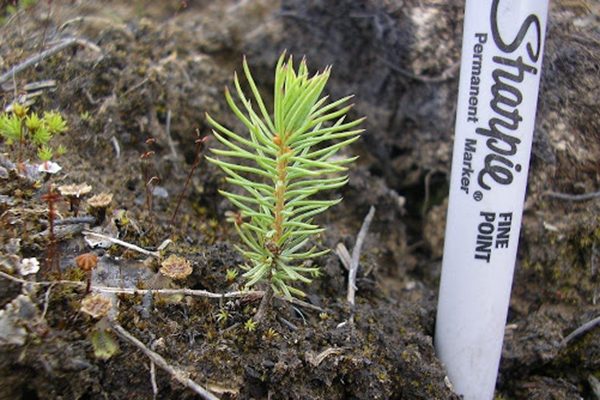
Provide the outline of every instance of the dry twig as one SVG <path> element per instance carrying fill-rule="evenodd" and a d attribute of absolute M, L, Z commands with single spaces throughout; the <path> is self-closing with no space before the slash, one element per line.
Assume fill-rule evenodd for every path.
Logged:
<path fill-rule="evenodd" d="M 351 260 L 351 256 L 348 250 L 344 244 L 339 242 L 335 249 L 335 251 L 343 265 L 346 270 L 349 271 L 350 269 Z"/>
<path fill-rule="evenodd" d="M 156 399 L 157 397 L 158 392 L 158 388 L 156 380 L 156 365 L 155 363 L 151 361 L 150 364 L 150 368 L 151 382 L 153 394 L 153 399 Z"/>
<path fill-rule="evenodd" d="M 29 92 L 35 92 L 42 89 L 53 88 L 57 87 L 56 86 L 56 80 L 52 79 L 47 79 L 49 80 L 45 80 L 34 82 L 28 83 L 23 86 L 23 90 Z"/>
<path fill-rule="evenodd" d="M 261 291 L 236 291 L 221 294 L 202 290 L 186 289 L 152 289 L 122 288 L 102 286 L 91 286 L 90 290 L 104 293 L 123 294 L 135 295 L 150 292 L 154 294 L 170 295 L 179 294 L 199 297 L 216 298 L 231 298 L 244 297 L 248 295 L 261 296 L 265 293 Z M 0 271 L 0 276 L 6 279 L 17 283 L 26 284 L 30 284 L 40 286 L 62 285 L 80 287 L 86 288 L 86 282 L 71 281 L 67 280 L 47 281 L 28 281 L 8 274 Z"/>
<path fill-rule="evenodd" d="M 597 399 L 600 399 L 600 380 L 599 380 L 594 376 L 595 375 L 589 374 L 587 378 L 590 385 Z"/>
<path fill-rule="evenodd" d="M 291 330 L 295 332 L 299 331 L 298 330 L 298 327 L 286 319 L 280 316 L 278 317 L 277 317 L 280 322 L 286 326 Z"/>
<path fill-rule="evenodd" d="M 598 192 L 594 192 L 582 194 L 574 194 L 554 192 L 549 192 L 545 194 L 546 196 L 562 200 L 573 201 L 585 201 L 600 197 L 600 191 L 596 191 Z"/>
<path fill-rule="evenodd" d="M 171 135 L 171 122 L 172 114 L 170 109 L 167 110 L 166 123 L 165 130 L 167 139 L 167 143 L 171 152 L 172 158 L 173 156 L 173 161 L 175 162 L 179 159 L 175 146 L 174 142 Z M 179 164 L 174 164 L 177 165 Z"/>
<path fill-rule="evenodd" d="M 306 357 L 307 361 L 314 367 L 318 367 L 328 356 L 332 355 L 336 355 L 342 353 L 347 348 L 336 348 L 330 347 L 318 354 L 318 355 L 312 352 L 307 352 Z"/>
<path fill-rule="evenodd" d="M 235 291 L 224 293 L 216 293 L 203 290 L 193 289 L 148 289 L 126 288 L 103 286 L 91 286 L 89 290 L 97 292 L 132 295 L 141 294 L 149 292 L 153 294 L 166 295 L 185 295 L 197 297 L 214 298 L 214 299 L 233 298 L 252 296 L 259 298 L 264 295 L 264 291 Z M 80 287 L 85 288 L 87 283 L 83 282 L 64 280 L 50 281 L 28 281 L 0 271 L 0 276 L 6 279 L 17 283 L 44 286 L 62 285 Z M 293 298 L 290 300 L 280 295 L 279 298 L 301 307 L 320 312 L 326 312 L 327 310 L 298 299 Z"/>
<path fill-rule="evenodd" d="M 87 236 L 92 236 L 103 240 L 107 240 L 115 244 L 117 244 L 127 248 L 138 252 L 147 255 L 152 256 L 158 259 L 161 259 L 161 256 L 159 252 L 150 251 L 129 243 L 116 238 L 115 238 L 95 232 L 86 230 L 81 233 Z"/>
<path fill-rule="evenodd" d="M 85 216 L 81 217 L 70 217 L 59 219 L 54 221 L 54 225 L 56 226 L 61 225 L 84 224 L 93 224 L 97 221 L 96 220 L 93 216 Z"/>
<path fill-rule="evenodd" d="M 111 321 L 111 325 L 116 334 L 125 341 L 135 346 L 155 364 L 171 375 L 176 380 L 199 395 L 204 399 L 209 400 L 219 400 L 218 398 L 197 383 L 187 377 L 187 374 L 183 371 L 167 363 L 165 359 L 157 353 L 151 350 L 140 341 L 132 335 L 119 324 L 115 321 Z"/>
<path fill-rule="evenodd" d="M 225 334 L 233 331 L 238 328 L 241 324 L 238 322 L 219 332 L 220 335 L 225 335 Z"/>
<path fill-rule="evenodd" d="M 115 158 L 118 159 L 120 158 L 121 152 L 120 146 L 118 141 L 116 137 L 114 136 L 112 136 L 110 140 L 113 145 L 115 152 Z"/>
<path fill-rule="evenodd" d="M 44 303 L 43 310 L 39 319 L 39 321 L 43 321 L 44 320 L 46 315 L 49 308 L 50 299 L 50 295 L 54 285 L 50 285 L 44 296 Z"/>
<path fill-rule="evenodd" d="M 279 299 L 283 300 L 288 301 L 292 304 L 308 309 L 319 312 L 326 312 L 326 310 L 320 307 L 306 302 L 296 298 L 293 298 L 289 299 L 283 296 L 278 296 Z"/>
<path fill-rule="evenodd" d="M 566 337 L 562 342 L 562 348 L 566 347 L 571 341 L 592 329 L 596 326 L 600 324 L 600 317 L 597 317 L 592 320 L 586 323 L 580 327 L 576 329 Z"/>
<path fill-rule="evenodd" d="M 101 51 L 95 44 L 80 38 L 71 38 L 58 43 L 57 45 L 34 56 L 15 66 L 0 77 L 0 84 L 1 84 L 13 78 L 17 74 L 30 67 L 33 66 L 46 58 L 63 50 L 74 45 L 78 45 L 89 48 L 95 51 Z"/>

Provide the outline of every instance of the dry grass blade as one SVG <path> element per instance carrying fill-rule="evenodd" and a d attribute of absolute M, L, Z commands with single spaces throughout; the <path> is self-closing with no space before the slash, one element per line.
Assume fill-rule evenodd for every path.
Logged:
<path fill-rule="evenodd" d="M 353 249 L 349 275 L 347 300 L 351 305 L 355 305 L 356 279 L 359 263 L 360 252 L 370 225 L 373 219 L 376 209 L 372 205 L 364 221 L 357 237 L 356 243 Z"/>

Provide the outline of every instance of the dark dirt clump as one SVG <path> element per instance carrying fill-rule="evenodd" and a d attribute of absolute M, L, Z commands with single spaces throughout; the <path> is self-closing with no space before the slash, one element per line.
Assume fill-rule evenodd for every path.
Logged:
<path fill-rule="evenodd" d="M 45 58 L 0 84 L 0 104 L 4 109 L 18 99 L 37 112 L 56 110 L 67 119 L 69 131 L 53 140 L 68 150 L 56 160 L 63 170 L 52 176 L 38 172 L 34 149 L 26 149 L 21 165 L 16 165 L 15 148 L 0 142 L 0 337 L 0 399 L 192 399 L 200 396 L 151 363 L 147 356 L 116 333 L 107 321 L 112 319 L 187 377 L 222 399 L 457 399 L 435 354 L 432 339 L 442 251 L 460 51 L 463 1 L 296 1 L 139 1 L 133 2 L 34 2 L 16 13 L 0 6 L 0 69 L 1 73 L 70 37 L 80 41 Z M 577 328 L 599 316 L 600 203 L 597 194 L 600 183 L 599 9 L 563 1 L 551 6 L 535 141 L 515 280 L 497 389 L 497 399 L 597 399 L 600 374 L 600 331 L 597 327 L 569 341 L 564 340 Z M 223 174 L 201 157 L 208 151 L 194 141 L 209 136 L 207 147 L 215 146 L 205 112 L 235 131 L 245 132 L 224 101 L 223 90 L 246 54 L 261 91 L 270 99 L 275 61 L 284 49 L 299 58 L 305 54 L 311 71 L 334 64 L 328 92 L 334 98 L 356 93 L 352 117 L 367 116 L 366 131 L 350 151 L 362 156 L 349 170 L 350 183 L 335 194 L 345 200 L 317 220 L 328 230 L 313 241 L 319 248 L 353 247 L 362 222 L 371 205 L 378 209 L 361 254 L 356 307 L 352 310 L 346 301 L 347 271 L 335 251 L 314 261 L 322 272 L 312 285 L 299 285 L 308 294 L 301 304 L 275 297 L 272 314 L 255 328 L 247 325 L 259 306 L 261 293 L 250 292 L 236 297 L 207 297 L 199 292 L 226 293 L 242 290 L 244 279 L 235 274 L 244 260 L 234 246 L 240 241 L 225 213 L 236 209 L 217 192 L 227 186 Z M 56 225 L 51 241 L 48 205 L 41 196 L 62 185 L 85 182 L 93 187 L 91 196 L 105 192 L 114 195 L 105 215 L 83 205 L 79 217 L 96 216 L 94 221 Z M 92 250 L 100 259 L 91 275 L 92 285 L 138 292 L 110 294 L 113 306 L 108 316 L 98 320 L 81 311 L 88 275 L 76 267 L 74 257 Z M 182 279 L 165 278 L 159 271 L 161 260 L 172 253 L 189 260 L 193 273 Z M 41 262 L 41 271 L 17 282 L 19 264 L 33 256 Z M 91 230 L 142 247 L 137 251 L 81 232 Z M 58 220 L 76 217 L 62 200 L 55 205 Z M 197 155 L 199 159 L 188 185 L 186 180 Z"/>

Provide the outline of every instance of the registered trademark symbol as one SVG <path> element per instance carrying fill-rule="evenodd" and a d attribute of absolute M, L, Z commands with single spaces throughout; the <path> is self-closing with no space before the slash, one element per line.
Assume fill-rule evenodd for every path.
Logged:
<path fill-rule="evenodd" d="M 482 200 L 483 198 L 483 193 L 480 191 L 475 191 L 473 195 L 473 198 L 478 202 Z"/>

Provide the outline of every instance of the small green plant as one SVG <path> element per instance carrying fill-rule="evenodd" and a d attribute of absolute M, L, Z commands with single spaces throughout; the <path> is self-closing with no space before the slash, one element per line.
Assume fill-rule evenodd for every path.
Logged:
<path fill-rule="evenodd" d="M 247 320 L 247 321 L 244 325 L 244 329 L 249 332 L 251 332 L 255 330 L 257 325 L 256 326 L 256 322 L 251 318 Z"/>
<path fill-rule="evenodd" d="M 55 152 L 48 144 L 55 135 L 65 132 L 67 128 L 66 122 L 60 114 L 53 112 L 44 112 L 43 116 L 30 111 L 25 106 L 15 103 L 11 112 L 0 115 L 0 136 L 4 137 L 6 145 L 13 147 L 17 146 L 17 163 L 21 163 L 22 159 L 23 147 L 31 145 L 37 147 L 37 156 L 42 161 L 48 161 L 56 155 L 59 156 L 65 153 L 65 148 L 59 145 Z"/>
<path fill-rule="evenodd" d="M 45 144 L 38 148 L 37 155 L 40 160 L 44 162 L 46 161 L 50 161 L 54 155 L 52 149 L 47 146 Z"/>
<path fill-rule="evenodd" d="M 292 56 L 286 62 L 284 53 L 276 65 L 274 96 L 274 111 L 271 117 L 253 79 L 245 58 L 243 64 L 244 73 L 252 93 L 253 102 L 244 94 L 238 77 L 234 74 L 234 83 L 241 107 L 236 104 L 230 92 L 226 90 L 226 99 L 231 109 L 249 131 L 249 136 L 237 134 L 207 116 L 214 129 L 213 134 L 227 149 L 210 149 L 215 155 L 230 157 L 231 161 L 208 157 L 209 161 L 221 167 L 228 176 L 227 181 L 242 188 L 245 192 L 219 191 L 240 209 L 236 219 L 230 217 L 246 248 L 238 248 L 251 263 L 244 267 L 248 287 L 262 281 L 269 283 L 256 319 L 275 292 L 281 292 L 290 299 L 294 295 L 304 296 L 304 292 L 290 285 L 293 281 L 312 282 L 307 275 L 318 274 L 318 267 L 303 265 L 302 261 L 323 255 L 330 250 L 319 251 L 314 247 L 305 249 L 312 237 L 325 230 L 312 222 L 314 217 L 342 200 L 313 199 L 316 193 L 341 187 L 347 183 L 346 165 L 357 158 L 334 157 L 341 148 L 357 140 L 363 129 L 355 129 L 363 120 L 346 121 L 346 115 L 352 106 L 347 104 L 352 95 L 330 103 L 322 93 L 330 75 L 331 67 L 310 77 L 305 60 L 301 61 L 298 70 L 294 70 Z"/>
<path fill-rule="evenodd" d="M 223 322 L 227 321 L 230 315 L 229 311 L 223 308 L 222 307 L 216 315 L 216 318 L 218 322 Z"/>
<path fill-rule="evenodd" d="M 266 340 L 270 341 L 278 339 L 280 335 L 278 335 L 280 334 L 273 329 L 274 328 L 269 328 L 267 332 L 264 334 L 263 338 Z"/>
<path fill-rule="evenodd" d="M 238 271 L 235 269 L 227 269 L 226 273 L 226 277 L 228 282 L 231 283 L 236 279 L 238 275 Z"/>

